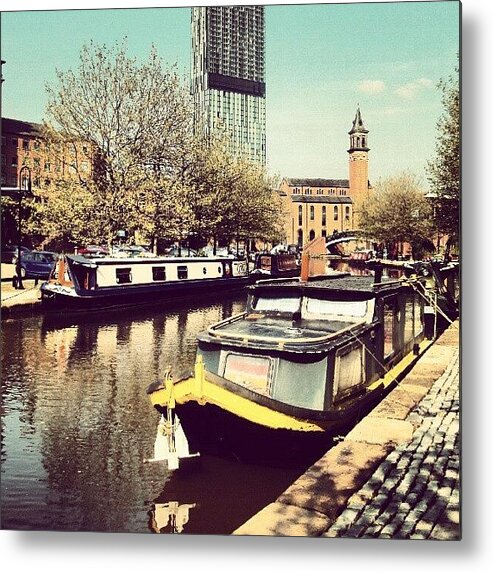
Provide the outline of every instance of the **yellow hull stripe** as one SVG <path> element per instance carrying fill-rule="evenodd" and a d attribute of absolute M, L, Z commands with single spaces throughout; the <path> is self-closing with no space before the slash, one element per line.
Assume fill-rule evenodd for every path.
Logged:
<path fill-rule="evenodd" d="M 296 418 L 251 401 L 226 389 L 208 381 L 202 363 L 198 361 L 195 367 L 195 376 L 181 381 L 176 384 L 167 383 L 165 388 L 155 391 L 149 396 L 153 406 L 174 407 L 175 402 L 181 404 L 193 401 L 201 405 L 212 404 L 234 415 L 260 425 L 273 429 L 285 429 L 297 431 L 316 432 L 322 432 L 330 428 L 330 422 L 325 423 L 321 421 L 317 423 L 304 419 Z M 432 341 L 423 341 L 419 346 L 420 350 L 419 355 L 409 354 L 395 366 L 382 378 L 368 386 L 369 391 L 386 388 L 398 378 L 408 366 L 419 359 L 424 350 L 428 348 Z"/>
<path fill-rule="evenodd" d="M 174 386 L 174 398 L 176 403 L 183 404 L 193 400 L 201 405 L 210 404 L 215 405 L 239 417 L 260 425 L 275 429 L 286 429 L 298 431 L 323 432 L 326 428 L 305 420 L 295 418 L 251 401 L 224 388 L 211 383 L 205 379 L 202 384 L 202 390 L 201 395 L 194 394 L 193 390 L 197 380 L 193 377 L 188 379 L 181 381 Z M 170 394 L 164 389 L 152 393 L 150 397 L 153 405 L 167 406 Z"/>
<path fill-rule="evenodd" d="M 433 343 L 433 340 L 424 340 L 419 345 L 419 355 L 415 355 L 411 352 L 408 354 L 390 370 L 386 373 L 384 377 L 374 382 L 368 386 L 368 390 L 372 391 L 380 387 L 386 388 L 398 379 L 402 375 L 406 368 L 407 368 L 419 359 L 424 351 Z"/>

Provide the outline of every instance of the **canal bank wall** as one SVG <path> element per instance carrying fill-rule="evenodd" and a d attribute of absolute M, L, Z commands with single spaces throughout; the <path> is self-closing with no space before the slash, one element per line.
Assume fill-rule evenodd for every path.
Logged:
<path fill-rule="evenodd" d="M 341 441 L 312 466 L 273 502 L 234 531 L 233 535 L 326 537 L 341 538 L 460 540 L 460 451 L 459 322 L 455 321 L 435 342 L 394 390 Z"/>
<path fill-rule="evenodd" d="M 15 289 L 12 284 L 12 280 L 14 265 L 10 264 L 1 264 L 1 271 L 0 295 L 1 299 L 1 319 L 16 316 L 31 315 L 39 313 L 42 308 L 39 284 L 35 284 L 35 280 L 28 279 L 23 280 L 24 289 L 20 290 Z"/>

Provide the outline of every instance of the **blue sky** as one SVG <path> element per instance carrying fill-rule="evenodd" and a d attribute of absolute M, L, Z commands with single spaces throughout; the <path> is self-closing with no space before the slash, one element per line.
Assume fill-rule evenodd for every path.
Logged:
<path fill-rule="evenodd" d="M 370 158 L 370 178 L 372 182 L 408 170 L 420 177 L 426 187 L 426 163 L 433 155 L 436 138 L 436 123 L 442 111 L 441 96 L 436 83 L 453 72 L 459 49 L 459 2 L 453 1 L 266 5 L 267 158 L 269 171 L 281 176 L 343 178 L 348 177 L 348 134 L 358 103 L 369 134 Z M 92 10 L 96 3 L 82 3 L 83 10 L 51 10 L 53 3 L 37 2 L 34 11 L 3 12 L 1 22 L 1 54 L 6 63 L 3 70 L 2 116 L 38 122 L 42 121 L 46 100 L 44 85 L 55 81 L 55 69 L 77 68 L 80 47 L 91 40 L 110 45 L 126 36 L 130 55 L 145 58 L 153 42 L 166 63 L 176 63 L 183 74 L 188 76 L 190 61 L 190 11 L 188 7 Z M 23 9 L 24 3 L 4 1 L 3 10 Z"/>

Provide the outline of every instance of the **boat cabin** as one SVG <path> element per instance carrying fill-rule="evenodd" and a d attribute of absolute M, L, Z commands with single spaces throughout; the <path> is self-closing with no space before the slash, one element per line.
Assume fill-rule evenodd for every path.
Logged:
<path fill-rule="evenodd" d="M 250 289 L 245 313 L 216 324 L 198 338 L 200 352 L 206 370 L 247 389 L 287 405 L 323 411 L 329 410 L 343 399 L 364 391 L 367 386 L 379 378 L 417 344 L 423 337 L 423 300 L 411 287 L 396 283 L 375 287 L 373 277 L 325 278 L 304 283 L 287 281 L 283 284 L 258 284 Z"/>

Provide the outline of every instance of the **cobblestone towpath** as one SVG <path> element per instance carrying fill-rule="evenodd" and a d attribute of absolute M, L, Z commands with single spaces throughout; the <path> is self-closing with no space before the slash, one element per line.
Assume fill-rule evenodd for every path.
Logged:
<path fill-rule="evenodd" d="M 460 434 L 459 323 L 455 322 L 427 351 L 401 383 L 337 445 L 330 450 L 273 503 L 269 505 L 239 528 L 234 534 L 292 536 L 317 536 L 333 538 L 460 540 Z"/>

